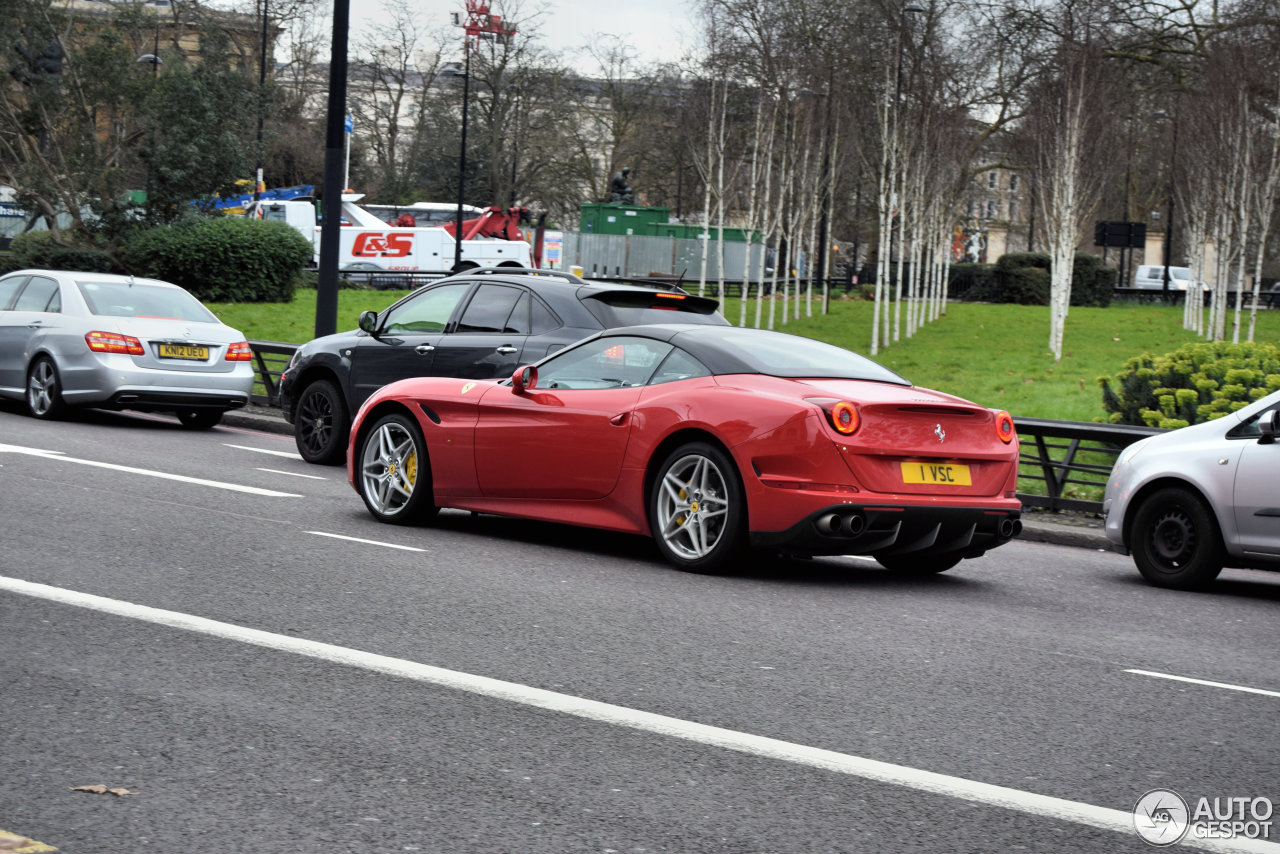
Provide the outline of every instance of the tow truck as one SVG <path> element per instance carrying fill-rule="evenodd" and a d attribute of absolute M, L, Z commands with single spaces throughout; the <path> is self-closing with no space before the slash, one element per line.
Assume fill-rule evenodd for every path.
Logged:
<path fill-rule="evenodd" d="M 344 192 L 341 197 L 342 223 L 340 234 L 339 267 L 366 271 L 378 269 L 415 276 L 440 276 L 480 267 L 528 268 L 534 264 L 532 247 L 503 221 L 511 214 L 479 216 L 480 225 L 474 229 L 464 228 L 460 262 L 454 265 L 456 242 L 453 227 L 397 227 L 389 225 L 358 204 L 365 194 Z M 301 197 L 289 200 L 261 202 L 246 211 L 246 216 L 287 223 L 312 242 L 314 247 L 313 266 L 319 265 L 321 232 L 314 198 Z"/>

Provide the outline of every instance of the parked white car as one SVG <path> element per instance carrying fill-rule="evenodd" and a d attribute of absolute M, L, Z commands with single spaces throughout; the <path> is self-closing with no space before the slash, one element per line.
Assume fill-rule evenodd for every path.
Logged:
<path fill-rule="evenodd" d="M 1143 439 L 1122 452 L 1109 478 L 1104 500 L 1105 533 L 1117 551 L 1132 555 L 1139 571 L 1152 585 L 1180 589 L 1202 588 L 1216 578 L 1223 567 L 1280 570 L 1280 445 L 1275 441 L 1280 425 L 1280 392 L 1275 392 L 1228 416 Z"/>
<path fill-rule="evenodd" d="M 1133 283 L 1133 288 L 1147 290 L 1164 290 L 1164 265 L 1140 265 L 1135 272 Z M 1169 289 L 1183 291 L 1187 290 L 1188 285 L 1191 280 L 1190 269 L 1186 267 L 1170 266 L 1169 271 L 1170 278 Z M 1201 282 L 1201 289 L 1207 289 L 1207 283 Z"/>

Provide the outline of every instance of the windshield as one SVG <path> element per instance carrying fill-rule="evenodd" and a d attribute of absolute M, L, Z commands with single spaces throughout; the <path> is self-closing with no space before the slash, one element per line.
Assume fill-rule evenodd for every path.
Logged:
<path fill-rule="evenodd" d="M 101 282 L 90 281 L 76 283 L 92 314 L 100 316 L 160 318 L 191 322 L 219 323 L 218 319 L 190 294 L 178 288 L 164 287 L 137 282 Z"/>

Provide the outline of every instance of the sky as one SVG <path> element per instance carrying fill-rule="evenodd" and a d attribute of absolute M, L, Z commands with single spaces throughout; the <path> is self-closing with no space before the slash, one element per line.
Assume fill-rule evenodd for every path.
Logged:
<path fill-rule="evenodd" d="M 647 62 L 681 59 L 685 46 L 694 44 L 697 27 L 695 19 L 697 0 L 544 0 L 521 0 L 521 18 L 541 8 L 537 24 L 540 31 L 538 43 L 560 54 L 573 66 L 586 71 L 582 64 L 573 62 L 574 56 L 594 34 L 613 34 L 627 38 L 635 47 L 640 61 Z M 406 0 L 425 30 L 448 23 L 452 12 L 464 13 L 466 0 Z M 374 20 L 383 15 L 383 0 L 350 0 L 354 36 L 357 21 Z M 490 0 L 493 11 L 498 12 L 498 4 Z"/>

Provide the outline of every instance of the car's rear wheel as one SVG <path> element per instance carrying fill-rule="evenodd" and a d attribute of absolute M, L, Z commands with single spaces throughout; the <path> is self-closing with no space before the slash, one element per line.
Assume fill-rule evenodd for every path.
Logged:
<path fill-rule="evenodd" d="M 340 393 L 333 383 L 327 380 L 317 380 L 306 386 L 301 393 L 294 420 L 295 442 L 300 455 L 308 462 L 326 465 L 336 465 L 344 462 L 350 426 L 348 414 Z"/>
<path fill-rule="evenodd" d="M 1147 581 L 1156 586 L 1177 589 L 1196 589 L 1209 584 L 1222 571 L 1223 549 L 1220 532 L 1210 510 L 1199 496 L 1186 489 L 1170 487 L 1158 490 L 1143 500 L 1136 513 L 1131 534 L 1131 551 L 1138 570 Z"/>
<path fill-rule="evenodd" d="M 189 409 L 176 411 L 177 416 L 181 424 L 188 429 L 208 429 L 214 427 L 222 420 L 223 414 L 222 410 Z"/>
<path fill-rule="evenodd" d="M 63 398 L 59 372 L 54 362 L 45 355 L 36 359 L 29 368 L 27 379 L 27 393 L 26 397 L 29 413 L 34 417 L 47 420 L 61 417 L 65 412 L 67 407 Z"/>
<path fill-rule="evenodd" d="M 649 511 L 651 531 L 661 553 L 670 562 L 683 570 L 708 573 L 723 571 L 745 552 L 746 504 L 736 464 L 721 448 L 705 442 L 691 442 L 675 449 L 660 463 L 652 489 Z"/>
<path fill-rule="evenodd" d="M 896 573 L 915 575 L 925 575 L 941 573 L 955 567 L 962 559 L 961 555 L 951 554 L 926 554 L 911 555 L 880 555 L 875 558 L 882 566 Z"/>
<path fill-rule="evenodd" d="M 379 418 L 363 437 L 358 451 L 359 461 L 357 480 L 360 494 L 371 514 L 380 521 L 395 524 L 414 524 L 427 521 L 439 511 L 433 502 L 429 462 L 424 439 L 418 426 L 406 415 L 394 413 Z"/>

